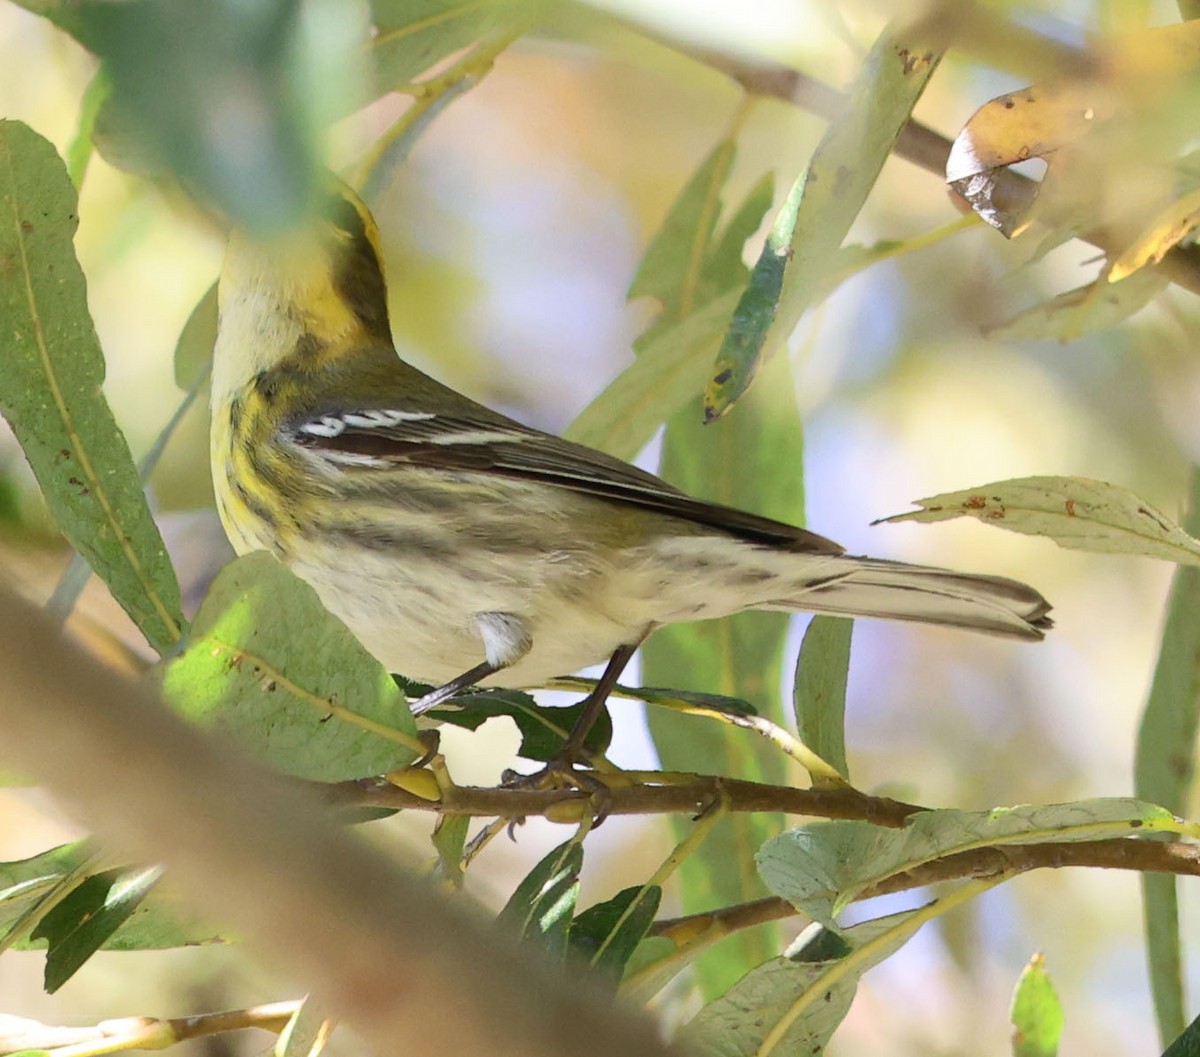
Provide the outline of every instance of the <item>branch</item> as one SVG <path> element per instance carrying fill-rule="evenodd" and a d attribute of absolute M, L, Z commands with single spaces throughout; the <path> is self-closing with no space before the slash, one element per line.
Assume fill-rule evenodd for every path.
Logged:
<path fill-rule="evenodd" d="M 62 637 L 33 606 L 0 588 L 0 755 L 6 765 L 41 780 L 119 852 L 137 862 L 163 862 L 180 894 L 206 917 L 242 934 L 265 958 L 314 993 L 322 1008 L 359 1029 L 374 1052 L 481 1057 L 610 1057 L 663 1057 L 667 1052 L 647 1019 L 613 1007 L 603 986 L 503 937 L 482 914 L 447 898 L 336 823 L 312 793 L 270 774 L 168 711 L 146 688 L 121 677 Z"/>
<path fill-rule="evenodd" d="M 908 816 L 925 808 L 884 797 L 873 797 L 853 789 L 797 789 L 717 776 L 659 772 L 615 772 L 597 773 L 597 778 L 609 789 L 604 799 L 605 815 L 682 814 L 697 815 L 719 799 L 727 810 L 738 813 L 771 811 L 825 818 L 861 820 L 893 828 L 901 827 Z M 364 806 L 433 812 L 441 814 L 516 819 L 542 816 L 558 821 L 570 820 L 569 805 L 579 805 L 580 815 L 590 809 L 590 795 L 573 788 L 547 789 L 457 786 L 442 790 L 441 799 L 426 799 L 386 781 L 374 778 L 321 786 L 332 803 L 341 807 Z"/>
<path fill-rule="evenodd" d="M 1084 867 L 1131 870 L 1140 872 L 1200 876 L 1200 846 L 1182 843 L 1171 843 L 1133 838 L 1120 838 L 1106 841 L 1053 842 L 1025 845 L 999 845 L 953 854 L 890 877 L 857 895 L 856 901 L 954 880 L 991 878 L 1043 868 Z M 785 919 L 801 913 L 793 904 L 779 897 L 768 897 L 741 904 L 654 923 L 648 934 L 673 939 L 676 934 L 692 941 L 699 932 L 714 938 L 770 921 Z"/>

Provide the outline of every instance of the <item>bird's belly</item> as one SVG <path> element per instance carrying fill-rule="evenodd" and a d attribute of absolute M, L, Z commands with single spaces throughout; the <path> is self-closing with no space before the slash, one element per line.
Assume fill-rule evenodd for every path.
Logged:
<path fill-rule="evenodd" d="M 554 553 L 510 565 L 493 553 L 460 554 L 454 563 L 424 559 L 414 555 L 398 562 L 396 556 L 347 551 L 345 568 L 327 559 L 312 567 L 294 558 L 289 563 L 295 573 L 314 587 L 326 607 L 343 621 L 370 652 L 391 671 L 437 686 L 481 663 L 485 655 L 477 617 L 483 613 L 503 613 L 518 618 L 532 640 L 529 652 L 484 684 L 520 687 L 534 686 L 607 659 L 620 645 L 638 640 L 646 629 L 643 607 L 631 604 L 626 578 L 619 569 L 599 567 L 569 554 Z"/>

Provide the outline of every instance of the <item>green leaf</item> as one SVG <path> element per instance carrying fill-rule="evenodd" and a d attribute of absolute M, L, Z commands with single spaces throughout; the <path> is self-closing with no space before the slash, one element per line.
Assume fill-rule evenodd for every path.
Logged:
<path fill-rule="evenodd" d="M 379 96 L 410 84 L 419 75 L 454 52 L 466 47 L 493 30 L 511 29 L 531 16 L 530 12 L 546 5 L 525 0 L 371 0 L 371 13 L 376 32 L 370 44 L 375 66 L 374 96 Z"/>
<path fill-rule="evenodd" d="M 742 258 L 743 251 L 747 242 L 760 226 L 774 199 L 774 175 L 766 172 L 750 190 L 743 202 L 729 219 L 702 266 L 700 291 L 712 290 L 715 294 L 744 286 L 748 280 L 750 272 Z"/>
<path fill-rule="evenodd" d="M 1010 1017 L 1013 1027 L 1013 1057 L 1056 1057 L 1064 1022 L 1063 1011 L 1056 992 L 1046 971 L 1044 955 L 1036 954 L 1022 972 L 1013 994 Z"/>
<path fill-rule="evenodd" d="M 1182 824 L 1169 812 L 1154 805 L 1131 799 L 1112 798 L 1039 806 L 1026 805 L 973 812 L 953 810 L 927 811 L 911 816 L 904 828 L 884 830 L 867 822 L 837 820 L 796 828 L 771 840 L 761 848 L 756 858 L 761 875 L 770 889 L 821 922 L 833 926 L 837 914 L 860 894 L 892 876 L 949 855 L 991 845 L 1096 839 L 1160 831 L 1177 833 Z"/>
<path fill-rule="evenodd" d="M 77 841 L 56 847 L 33 857 L 13 862 L 0 863 L 0 935 L 7 937 L 11 927 L 50 891 L 76 874 L 81 874 L 95 854 L 95 847 L 87 841 Z"/>
<path fill-rule="evenodd" d="M 103 945 L 104 950 L 125 951 L 158 950 L 225 942 L 227 938 L 211 923 L 197 919 L 189 907 L 180 903 L 174 895 L 160 887 L 154 889 L 134 912 Z"/>
<path fill-rule="evenodd" d="M 77 14 L 80 39 L 100 56 L 113 91 L 97 122 L 97 145 L 111 162 L 150 175 L 172 174 L 192 193 L 245 230 L 268 236 L 287 228 L 316 208 L 322 167 L 317 143 L 325 124 L 363 101 L 362 64 L 353 58 L 364 27 L 354 6 L 331 1 L 300 5 L 290 0 L 266 0 L 253 4 L 221 2 L 195 4 L 188 0 L 131 0 L 116 4 L 83 0 Z"/>
<path fill-rule="evenodd" d="M 217 577 L 198 612 L 184 652 L 160 668 L 163 697 L 185 717 L 224 736 L 283 772 L 319 781 L 338 781 L 398 769 L 415 759 L 420 750 L 411 713 L 390 674 L 358 642 L 347 628 L 323 608 L 314 591 L 265 552 L 256 552 L 228 564 Z"/>
<path fill-rule="evenodd" d="M 710 361 L 737 300 L 736 290 L 722 295 L 674 324 L 654 331 L 654 337 L 641 346 L 639 356 L 578 415 L 565 432 L 566 439 L 600 449 L 619 458 L 632 459 L 647 445 L 663 422 L 684 408 L 701 388 Z"/>
<path fill-rule="evenodd" d="M 517 753 L 524 758 L 544 762 L 552 760 L 561 750 L 563 743 L 586 706 L 583 702 L 575 705 L 551 707 L 540 705 L 529 695 L 520 691 L 500 690 L 483 690 L 460 695 L 430 713 L 431 718 L 471 730 L 477 729 L 488 719 L 507 715 L 514 720 L 522 737 Z M 611 719 L 606 709 L 589 732 L 583 748 L 590 753 L 603 754 L 611 743 L 612 731 Z"/>
<path fill-rule="evenodd" d="M 740 415 L 705 427 L 695 403 L 673 419 L 664 438 L 662 476 L 683 490 L 717 502 L 798 523 L 803 521 L 803 445 L 788 366 L 782 359 L 772 366 L 772 384 L 758 387 Z M 723 620 L 662 628 L 643 648 L 642 679 L 653 685 L 676 686 L 750 700 L 777 723 L 783 714 L 779 691 L 788 620 L 783 614 L 745 613 Z M 647 721 L 664 768 L 675 770 L 695 770 L 772 783 L 784 782 L 787 772 L 784 756 L 757 736 L 719 724 L 704 723 L 659 708 L 647 712 Z M 751 860 L 756 849 L 782 827 L 781 815 L 741 814 L 721 820 L 698 852 L 682 863 L 680 872 L 684 913 L 746 901 L 763 893 Z M 778 949 L 772 926 L 737 934 L 698 960 L 696 968 L 705 995 L 714 997 Z"/>
<path fill-rule="evenodd" d="M 48 993 L 54 993 L 95 953 L 132 914 L 161 876 L 161 868 L 153 867 L 134 871 L 111 871 L 89 877 L 39 921 L 33 936 L 48 941 L 44 984 Z"/>
<path fill-rule="evenodd" d="M 695 304 L 699 303 L 699 284 L 721 209 L 721 193 L 736 154 L 736 142 L 730 138 L 722 141 L 704 160 L 676 199 L 648 246 L 628 291 L 629 300 L 644 296 L 656 298 L 661 302 L 663 319 L 673 320 L 687 315 Z"/>
<path fill-rule="evenodd" d="M 553 956 L 562 959 L 567 951 L 569 930 L 573 918 L 579 891 L 579 876 L 583 862 L 583 846 L 577 836 L 555 848 L 542 859 L 521 882 L 497 917 L 504 927 L 514 928 L 521 938 L 538 942 Z"/>
<path fill-rule="evenodd" d="M 859 924 L 838 934 L 834 943 L 828 943 L 829 933 L 815 925 L 805 931 L 785 956 L 774 957 L 750 971 L 719 998 L 703 1008 L 680 1033 L 680 1042 L 699 1057 L 774 1057 L 821 1053 L 849 1009 L 861 974 L 899 950 L 921 923 L 915 912 L 907 911 Z"/>
<path fill-rule="evenodd" d="M 66 150 L 65 160 L 72 183 L 77 191 L 81 186 L 93 153 L 93 133 L 99 111 L 111 93 L 111 86 L 101 70 L 95 74 L 85 90 L 81 101 L 77 128 Z"/>
<path fill-rule="evenodd" d="M 434 866 L 434 876 L 447 881 L 457 889 L 462 887 L 465 879 L 463 864 L 467 838 L 471 822 L 470 816 L 438 814 L 431 837 L 437 856 L 437 860 Z"/>
<path fill-rule="evenodd" d="M 607 901 L 592 906 L 578 915 L 570 927 L 569 942 L 572 949 L 588 960 L 592 967 L 616 981 L 620 979 L 627 963 L 653 923 L 661 901 L 662 891 L 659 886 L 632 886 L 623 890 Z"/>
<path fill-rule="evenodd" d="M 653 687 L 630 687 L 620 684 L 613 689 L 613 696 L 622 696 L 657 706 L 689 712 L 701 712 L 733 717 L 752 717 L 758 715 L 758 710 L 751 703 L 739 698 L 700 691 L 692 691 Z M 568 679 L 555 680 L 555 685 L 567 684 L 576 685 L 595 685 L 595 680 L 572 677 Z"/>
<path fill-rule="evenodd" d="M 623 998 L 635 1005 L 644 1005 L 694 960 L 694 956 L 702 947 L 697 944 L 684 951 L 669 939 L 661 936 L 647 936 L 635 949 L 626 964 L 620 991 Z"/>
<path fill-rule="evenodd" d="M 1182 566 L 1175 572 L 1156 668 L 1136 740 L 1134 771 L 1134 794 L 1182 815 L 1187 809 L 1195 777 L 1197 736 L 1200 729 L 1200 569 Z M 1173 876 L 1145 874 L 1140 877 L 1144 902 L 1148 966 L 1160 1038 L 1164 1044 L 1181 1032 L 1186 1021 L 1183 966 L 1176 882 Z M 1192 467 L 1190 506 L 1183 528 L 1192 535 L 1200 534 L 1200 468 Z"/>
<path fill-rule="evenodd" d="M 59 28 L 73 36 L 86 47 L 92 47 L 87 36 L 87 21 L 83 10 L 88 0 L 12 0 L 19 6 L 32 13 L 45 18 Z"/>
<path fill-rule="evenodd" d="M 41 899 L 61 884 L 73 884 L 85 877 L 84 873 L 95 856 L 94 846 L 88 841 L 79 841 L 51 849 L 31 858 L 15 862 L 0 863 L 0 934 L 4 934 Z M 214 928 L 200 924 L 162 888 L 155 888 L 149 895 L 103 944 L 104 949 L 121 950 L 159 949 L 210 942 L 217 938 Z M 45 941 L 20 940 L 15 944 L 20 950 L 43 946 Z"/>
<path fill-rule="evenodd" d="M 844 715 L 853 620 L 838 617 L 814 616 L 806 630 L 796 667 L 794 687 L 794 701 L 798 732 L 802 741 L 844 777 L 849 777 L 845 751 Z"/>
<path fill-rule="evenodd" d="M 1004 340 L 1055 340 L 1067 342 L 1085 335 L 1114 328 L 1145 306 L 1170 285 L 1170 279 L 1156 270 L 1144 269 L 1116 283 L 1109 283 L 1104 276 L 1094 282 L 1059 295 L 1045 303 L 1023 311 L 1005 322 L 986 330 L 987 336 Z"/>
<path fill-rule="evenodd" d="M 794 183 L 772 227 L 715 362 L 705 394 L 704 409 L 708 419 L 720 417 L 745 393 L 758 369 L 788 337 L 823 286 L 839 249 L 941 57 L 928 41 L 912 39 L 908 28 L 893 23 L 884 30 L 864 62 L 843 114 L 829 126 L 806 171 Z"/>
<path fill-rule="evenodd" d="M 83 557 L 76 553 L 60 576 L 53 592 L 44 607 L 45 614 L 53 621 L 61 625 L 67 620 L 91 577 L 93 571 Z M 196 379 L 191 389 L 183 396 L 172 415 L 137 464 L 137 471 L 140 479 L 145 481 L 151 478 L 171 438 L 197 397 L 206 378 Z"/>
<path fill-rule="evenodd" d="M 218 308 L 217 283 L 213 282 L 189 315 L 177 341 L 174 356 L 174 375 L 176 384 L 181 390 L 189 391 L 211 368 L 217 330 Z"/>
<path fill-rule="evenodd" d="M 1196 1017 L 1165 1050 L 1162 1057 L 1200 1057 L 1200 1017 Z"/>
<path fill-rule="evenodd" d="M 635 342 L 636 360 L 582 411 L 566 432 L 567 438 L 629 460 L 636 456 L 665 421 L 683 408 L 703 384 L 707 366 L 728 323 L 747 271 L 740 257 L 746 239 L 755 231 L 771 201 L 773 181 L 769 175 L 758 181 L 714 241 L 721 191 L 734 155 L 734 141 L 727 138 L 714 149 L 680 193 L 648 247 L 630 288 L 629 297 L 652 296 L 662 302 L 659 317 Z"/>
<path fill-rule="evenodd" d="M 915 501 L 922 509 L 881 519 L 875 524 L 911 521 L 930 523 L 968 516 L 1018 533 L 1048 537 L 1064 548 L 1141 556 L 1190 564 L 1200 564 L 1200 541 L 1188 534 L 1165 515 L 1124 487 L 1084 478 L 1039 476 L 990 483 L 968 490 L 942 494 Z"/>
<path fill-rule="evenodd" d="M 61 160 L 47 141 L 19 122 L 0 121 L 0 315 L 6 322 L 8 336 L 0 351 L 0 409 L 20 442 L 57 523 L 157 650 L 162 653 L 178 642 L 183 624 L 176 576 L 152 517 L 127 445 L 102 394 L 104 362 L 86 304 L 85 281 L 74 255 L 72 240 L 77 225 L 75 192 Z"/>

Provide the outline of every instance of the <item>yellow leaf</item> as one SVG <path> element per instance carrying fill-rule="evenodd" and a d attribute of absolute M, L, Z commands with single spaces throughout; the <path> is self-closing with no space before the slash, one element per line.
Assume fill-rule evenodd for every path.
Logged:
<path fill-rule="evenodd" d="M 1112 264 L 1108 276 L 1109 283 L 1117 282 L 1148 264 L 1157 264 L 1169 250 L 1200 224 L 1200 188 L 1184 195 L 1161 212 L 1138 238 L 1120 254 Z"/>

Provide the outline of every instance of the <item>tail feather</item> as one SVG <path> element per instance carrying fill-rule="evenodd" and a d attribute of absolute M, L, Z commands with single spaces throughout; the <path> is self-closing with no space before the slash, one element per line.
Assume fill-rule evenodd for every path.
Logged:
<path fill-rule="evenodd" d="M 1019 581 L 997 576 L 968 574 L 942 569 L 876 559 L 847 557 L 833 560 L 836 564 L 818 582 L 810 582 L 798 593 L 770 606 L 822 613 L 875 617 L 965 628 L 1025 640 L 1040 640 L 1053 623 L 1048 615 L 1051 606 L 1039 592 Z"/>

